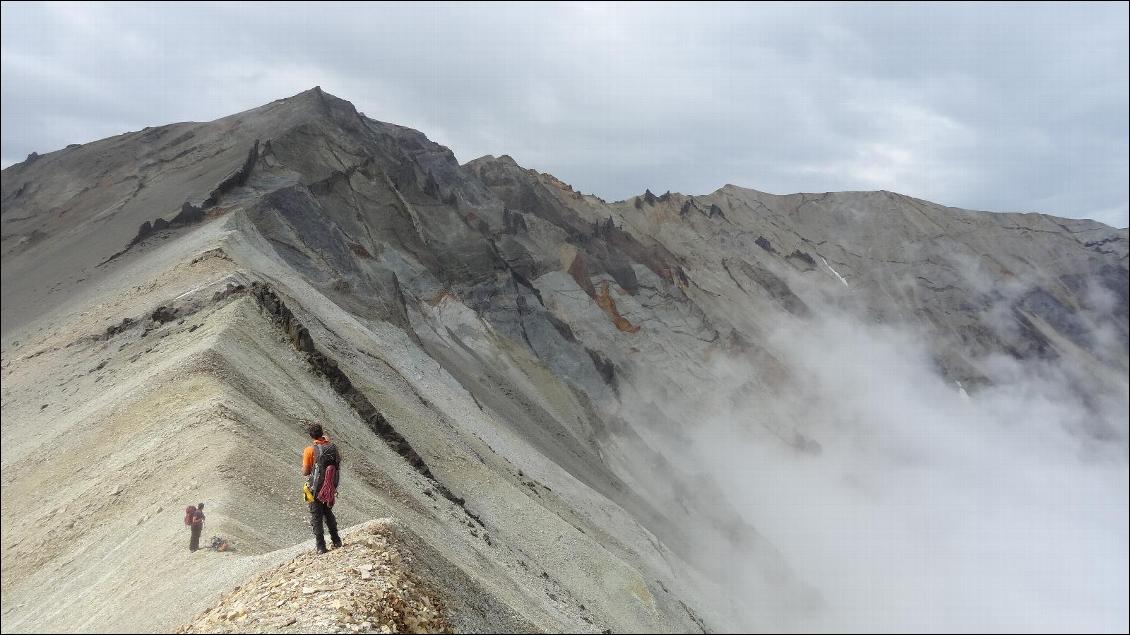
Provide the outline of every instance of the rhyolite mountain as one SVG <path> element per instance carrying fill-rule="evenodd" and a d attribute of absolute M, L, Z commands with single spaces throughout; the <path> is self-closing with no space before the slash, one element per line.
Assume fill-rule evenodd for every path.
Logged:
<path fill-rule="evenodd" d="M 176 626 L 252 573 L 288 557 L 283 549 L 309 538 L 296 472 L 303 443 L 300 417 L 323 421 L 347 458 L 337 517 L 346 525 L 392 516 L 433 554 L 420 562 L 459 630 L 689 631 L 737 628 L 726 607 L 746 603 L 773 625 L 776 613 L 820 606 L 821 599 L 749 518 L 727 502 L 726 483 L 696 473 L 661 440 L 694 433 L 688 414 L 735 363 L 745 370 L 737 392 L 766 402 L 803 379 L 771 335 L 784 323 L 803 326 L 828 315 L 913 330 L 925 341 L 937 373 L 969 394 L 993 385 L 992 358 L 1061 362 L 1071 387 L 1088 404 L 1125 388 L 1128 363 L 1128 230 L 1050 215 L 965 211 L 885 191 L 774 195 L 729 185 L 705 195 L 647 193 L 610 203 L 501 155 L 464 163 L 420 132 L 369 118 L 345 101 L 316 89 L 208 123 L 174 123 L 34 156 L 2 171 L 3 376 L 3 615 L 5 631 L 162 629 Z M 208 501 L 206 536 L 224 535 L 238 547 L 230 554 L 188 554 L 178 511 L 196 500 Z M 820 434 L 802 421 L 770 420 L 762 442 L 818 454 Z M 1125 431 L 1097 418 L 1086 433 L 1125 445 Z M 733 553 L 755 564 L 733 597 Z"/>

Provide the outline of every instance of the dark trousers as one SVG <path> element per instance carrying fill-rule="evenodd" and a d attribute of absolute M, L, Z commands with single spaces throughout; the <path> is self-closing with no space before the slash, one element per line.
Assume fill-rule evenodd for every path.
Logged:
<path fill-rule="evenodd" d="M 323 518 L 329 532 L 332 543 L 336 546 L 340 545 L 341 541 L 338 534 L 336 519 L 331 508 L 320 501 L 316 500 L 308 504 L 311 515 L 311 525 L 315 538 L 318 547 L 325 548 L 325 541 L 323 533 Z"/>
<path fill-rule="evenodd" d="M 199 549 L 199 541 L 202 530 L 202 525 L 192 525 L 191 529 L 189 547 L 189 551 L 194 551 Z"/>

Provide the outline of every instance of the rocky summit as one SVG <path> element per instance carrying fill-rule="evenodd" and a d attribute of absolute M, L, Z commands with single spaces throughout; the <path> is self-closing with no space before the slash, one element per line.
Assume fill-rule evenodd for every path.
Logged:
<path fill-rule="evenodd" d="M 223 597 L 217 605 L 207 609 L 176 632 L 181 633 L 325 633 L 330 632 L 431 633 L 452 633 L 452 627 L 443 616 L 445 607 L 427 591 L 426 582 L 419 581 L 414 572 L 422 568 L 415 560 L 416 555 L 402 545 L 396 535 L 396 524 L 388 518 L 363 524 L 346 533 L 343 546 L 319 557 L 308 550 L 288 562 L 258 574 Z M 464 628 L 489 626 L 502 621 L 497 615 L 492 621 L 476 625 L 464 624 Z"/>
<path fill-rule="evenodd" d="M 215 122 L 164 125 L 38 155 L 2 171 L 3 625 L 5 632 L 113 631 L 306 627 L 321 618 L 303 613 L 292 622 L 276 609 L 310 603 L 303 591 L 275 600 L 270 584 L 296 570 L 359 585 L 369 564 L 343 551 L 311 573 L 309 535 L 299 473 L 304 419 L 322 422 L 345 458 L 336 514 L 344 526 L 395 517 L 395 540 L 420 555 L 383 573 L 412 583 L 348 597 L 350 620 L 318 628 L 584 632 L 700 632 L 749 628 L 800 628 L 837 602 L 786 543 L 798 533 L 770 509 L 806 481 L 774 476 L 762 453 L 801 466 L 835 464 L 838 483 L 873 501 L 893 479 L 857 478 L 849 447 L 886 452 L 903 432 L 919 439 L 892 452 L 901 465 L 930 465 L 933 437 L 958 433 L 930 416 L 952 406 L 963 422 L 1036 376 L 1043 383 L 1017 402 L 1061 408 L 1076 452 L 1125 466 L 1127 452 L 1128 230 L 1038 213 L 992 213 L 957 209 L 886 191 L 775 195 L 729 185 L 708 194 L 652 193 L 610 203 L 501 155 L 464 163 L 420 132 L 367 117 L 347 102 L 316 88 Z M 205 536 L 221 535 L 233 549 L 189 553 L 180 509 L 206 500 Z M 914 412 L 895 434 L 875 433 L 873 411 Z M 991 455 L 999 438 L 981 427 L 961 435 Z M 1038 425 L 1002 406 L 995 411 L 1016 426 Z M 383 610 L 398 603 L 414 606 L 410 621 Z M 745 482 L 727 464 L 762 470 Z M 841 347 L 869 333 L 876 346 Z"/>

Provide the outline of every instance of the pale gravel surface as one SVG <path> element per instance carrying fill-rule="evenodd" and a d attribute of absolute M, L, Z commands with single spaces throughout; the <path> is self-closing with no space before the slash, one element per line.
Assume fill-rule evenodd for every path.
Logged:
<path fill-rule="evenodd" d="M 342 532 L 343 546 L 320 555 L 306 548 L 291 560 L 252 576 L 175 632 L 184 633 L 251 633 L 270 632 L 306 633 L 449 633 L 453 628 L 446 618 L 442 601 L 413 572 L 413 555 L 397 541 L 391 518 L 368 522 Z"/>

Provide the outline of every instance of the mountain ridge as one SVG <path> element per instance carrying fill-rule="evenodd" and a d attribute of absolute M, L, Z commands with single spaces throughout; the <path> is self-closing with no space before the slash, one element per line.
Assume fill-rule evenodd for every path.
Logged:
<path fill-rule="evenodd" d="M 824 603 L 765 529 L 774 521 L 735 497 L 743 488 L 700 456 L 701 426 L 718 417 L 739 422 L 743 443 L 803 462 L 836 455 L 841 431 L 860 422 L 832 420 L 843 396 L 815 381 L 802 342 L 839 328 L 911 342 L 939 399 L 986 399 L 1013 384 L 1012 366 L 1054 370 L 1063 399 L 1079 400 L 1077 437 L 1125 456 L 1126 426 L 1105 414 L 1124 403 L 1129 345 L 1127 232 L 1089 221 L 962 210 L 885 192 L 774 195 L 728 185 L 706 195 L 644 194 L 610 203 L 502 155 L 458 163 L 452 151 L 414 130 L 369 119 L 350 104 L 317 88 L 211 122 L 170 124 L 50 153 L 2 171 L 4 421 L 4 608 L 19 629 L 124 627 L 129 623 L 181 624 L 273 554 L 303 539 L 293 457 L 304 442 L 298 418 L 322 418 L 346 451 L 356 483 L 343 492 L 341 514 L 353 523 L 391 516 L 436 551 L 435 561 L 476 581 L 481 600 L 513 614 L 497 628 L 529 623 L 539 630 L 727 630 L 739 627 L 800 628 Z M 208 499 L 218 530 L 237 539 L 232 560 L 185 560 L 167 516 L 187 499 Z M 101 459 L 141 486 L 106 495 Z M 137 607 L 104 598 L 140 584 L 152 602 Z M 96 566 L 126 543 L 137 544 L 105 578 Z M 155 557 L 163 567 L 187 567 L 186 579 L 153 578 Z M 61 579 L 84 581 L 49 595 L 35 595 Z M 91 611 L 76 617 L 52 608 L 62 604 Z M 213 595 L 182 597 L 195 583 Z M 52 492 L 44 504 L 30 498 L 32 490 Z M 863 352 L 836 361 L 850 367 Z"/>
<path fill-rule="evenodd" d="M 33 151 L 25 161 L 15 163 L 4 170 L 15 168 L 74 149 L 133 135 L 145 134 L 162 134 L 168 129 L 238 121 L 247 116 L 284 105 L 290 105 L 299 108 L 312 102 L 322 116 L 329 116 L 333 106 L 343 108 L 366 120 L 416 135 L 424 136 L 411 128 L 368 118 L 350 102 L 326 92 L 319 85 L 291 96 L 277 99 L 267 104 L 209 121 L 186 121 L 148 127 L 85 143 L 72 143 L 63 148 L 42 154 Z M 699 194 L 688 194 L 676 192 L 667 193 L 691 198 L 716 195 L 725 190 L 739 190 L 767 196 L 782 197 L 826 194 L 857 194 L 888 193 L 936 205 L 927 200 L 888 190 L 851 190 L 816 192 L 800 192 L 777 194 L 758 190 L 750 187 L 727 183 L 709 193 Z M 568 183 L 547 172 L 540 172 L 533 168 L 522 167 L 510 154 L 497 155 L 487 154 L 463 163 L 461 168 L 483 160 L 506 160 L 523 170 L 531 170 L 571 187 Z M 1050 212 L 1026 211 L 970 210 L 947 205 L 950 209 L 999 214 L 1032 214 L 1067 220 L 1083 220 L 1111 227 L 1096 220 L 1062 216 Z M 610 202 L 621 203 L 646 195 L 642 193 L 630 197 Z M 606 203 L 606 199 L 595 194 L 585 194 Z M 449 152 L 449 148 L 428 140 Z"/>

